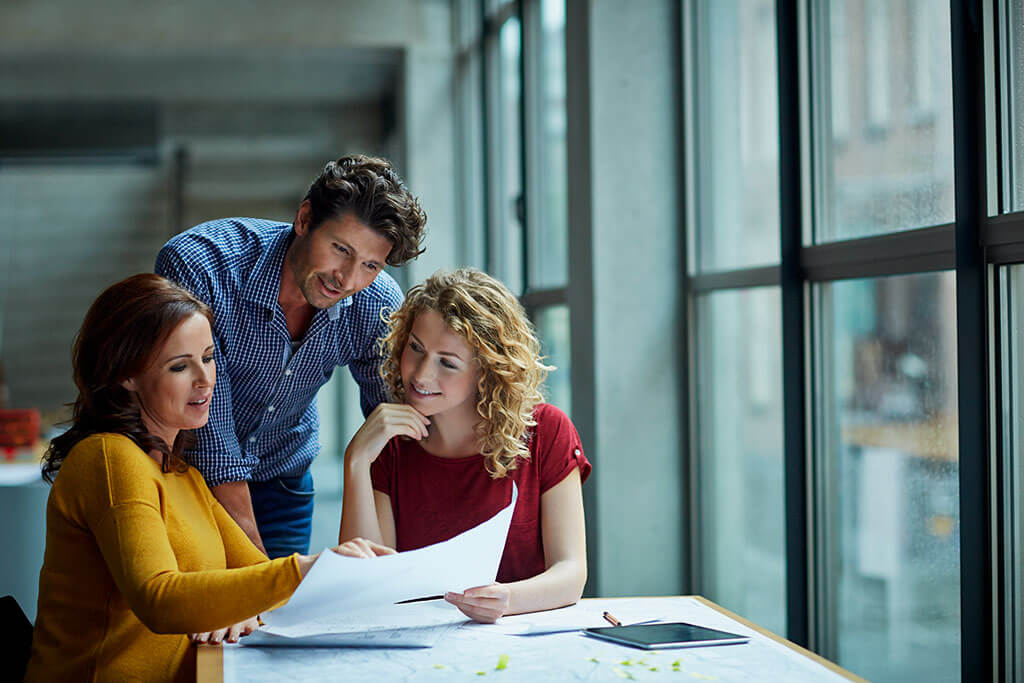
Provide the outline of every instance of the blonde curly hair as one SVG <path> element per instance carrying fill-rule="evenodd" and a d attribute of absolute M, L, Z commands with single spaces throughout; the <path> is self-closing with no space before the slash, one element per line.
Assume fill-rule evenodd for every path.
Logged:
<path fill-rule="evenodd" d="M 499 281 L 476 269 L 463 268 L 452 271 L 437 271 L 422 283 L 409 290 L 402 306 L 385 318 L 390 323 L 390 332 L 380 342 L 383 362 L 379 370 L 395 402 L 404 401 L 405 389 L 401 374 L 401 358 L 417 314 L 430 309 L 441 315 L 450 330 L 464 339 L 475 352 L 481 371 L 476 409 L 481 419 L 475 426 L 487 472 L 495 479 L 504 477 L 517 467 L 517 457 L 528 458 L 528 429 L 536 425 L 532 415 L 537 404 L 543 401 L 541 388 L 547 373 L 555 368 L 545 365 L 540 354 L 540 345 L 533 327 L 517 298 Z"/>

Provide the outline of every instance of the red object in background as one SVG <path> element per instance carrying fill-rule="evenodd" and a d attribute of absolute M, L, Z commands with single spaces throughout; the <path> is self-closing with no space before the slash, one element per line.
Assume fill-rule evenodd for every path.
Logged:
<path fill-rule="evenodd" d="M 6 449 L 17 448 L 28 448 L 32 446 L 38 441 L 40 432 L 40 412 L 31 408 L 22 410 L 0 410 L 0 448 Z"/>

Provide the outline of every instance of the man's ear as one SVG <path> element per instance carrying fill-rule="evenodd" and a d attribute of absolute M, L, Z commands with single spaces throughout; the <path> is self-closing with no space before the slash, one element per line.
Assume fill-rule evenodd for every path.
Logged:
<path fill-rule="evenodd" d="M 135 378 L 129 378 L 122 381 L 121 386 L 131 393 L 137 391 L 136 386 L 137 386 Z"/>
<path fill-rule="evenodd" d="M 304 200 L 298 208 L 293 226 L 296 235 L 303 236 L 308 232 L 311 215 L 311 204 L 309 200 Z"/>

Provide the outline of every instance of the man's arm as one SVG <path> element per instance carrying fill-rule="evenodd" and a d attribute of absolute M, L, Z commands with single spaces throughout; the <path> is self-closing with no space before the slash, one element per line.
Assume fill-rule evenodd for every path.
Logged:
<path fill-rule="evenodd" d="M 250 491 L 246 481 L 237 481 L 224 483 L 210 488 L 215 497 L 258 549 L 266 555 L 267 553 L 264 546 L 255 520 Z"/>

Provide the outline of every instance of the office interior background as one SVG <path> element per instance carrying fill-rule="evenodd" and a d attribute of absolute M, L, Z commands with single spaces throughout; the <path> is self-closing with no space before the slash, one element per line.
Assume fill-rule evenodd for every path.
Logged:
<path fill-rule="evenodd" d="M 427 253 L 394 274 L 405 289 L 439 268 L 470 265 L 488 270 L 522 297 L 554 366 L 546 394 L 573 417 L 595 469 L 585 488 L 591 595 L 701 594 L 873 681 L 1024 680 L 1024 401 L 1024 4 L 1019 0 L 325 0 L 148 3 L 44 0 L 0 4 L 0 355 L 8 408 L 39 408 L 49 426 L 62 420 L 74 396 L 69 347 L 87 306 L 105 285 L 151 268 L 159 246 L 170 236 L 206 219 L 243 215 L 291 221 L 308 184 L 327 160 L 354 151 L 391 158 L 428 213 Z M 340 515 L 342 451 L 361 420 L 353 382 L 340 370 L 320 394 L 323 452 L 314 465 L 317 493 L 313 548 L 334 544 Z M 1 574 L 33 617 L 46 488 L 0 491 L 9 528 Z"/>

